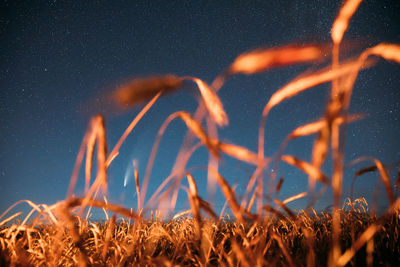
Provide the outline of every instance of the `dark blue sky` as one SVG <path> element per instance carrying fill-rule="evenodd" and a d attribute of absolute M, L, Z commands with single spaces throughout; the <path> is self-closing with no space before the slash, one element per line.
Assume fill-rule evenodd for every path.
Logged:
<path fill-rule="evenodd" d="M 51 204 L 65 197 L 76 156 L 90 117 L 97 113 L 105 114 L 109 149 L 113 147 L 140 108 L 116 115 L 100 98 L 131 78 L 160 74 L 191 75 L 210 82 L 242 52 L 259 47 L 274 47 L 291 43 L 330 42 L 330 28 L 340 6 L 341 1 L 5 1 L 1 1 L 0 9 L 0 212 L 19 199 L 29 199 L 36 203 Z M 380 60 L 374 67 L 361 73 L 356 83 L 350 112 L 361 112 L 368 115 L 364 120 L 351 124 L 347 129 L 346 162 L 361 156 L 374 156 L 390 167 L 391 178 L 393 184 L 400 156 L 400 66 Z M 276 69 L 252 76 L 235 76 L 226 83 L 219 94 L 230 119 L 230 125 L 220 131 L 221 139 L 256 151 L 258 126 L 262 110 L 272 93 L 309 68 L 309 65 Z M 197 107 L 195 87 L 188 84 L 184 90 L 161 98 L 133 131 L 109 169 L 110 201 L 136 207 L 136 197 L 132 180 L 123 188 L 124 176 L 134 158 L 139 162 L 139 174 L 143 177 L 149 154 L 158 129 L 169 114 L 178 110 L 194 111 Z M 396 1 L 365 1 L 354 16 L 344 40 L 356 44 L 358 52 L 381 42 L 400 43 L 400 3 Z M 329 91 L 329 84 L 312 89 L 274 108 L 267 121 L 266 154 L 271 155 L 290 131 L 304 123 L 314 121 L 322 115 Z M 177 120 L 170 125 L 162 141 L 151 179 L 150 194 L 170 172 L 186 130 L 184 124 Z M 239 197 L 253 170 L 251 166 L 223 157 L 220 171 L 232 185 L 236 183 Z M 282 163 L 279 174 L 285 178 L 280 199 L 305 191 L 307 183 L 306 175 Z M 206 199 L 206 150 L 202 147 L 188 164 L 202 195 Z M 377 180 L 379 174 L 371 173 L 360 177 L 356 184 L 357 196 L 366 196 L 370 202 L 377 183 L 382 193 L 384 188 Z M 310 162 L 313 136 L 292 141 L 285 152 Z M 371 163 L 364 163 L 345 171 L 345 194 L 356 170 Z M 316 205 L 319 209 L 331 204 L 330 192 Z M 386 205 L 386 197 L 381 193 L 378 206 Z M 297 208 L 304 207 L 305 201 L 298 201 L 291 206 Z M 188 207 L 187 202 L 181 201 L 178 210 Z M 224 204 L 221 197 L 217 203 L 218 210 Z M 77 194 L 82 191 L 82 183 L 78 184 Z M 329 162 L 324 170 L 330 175 Z M 182 191 L 182 201 L 187 195 Z"/>

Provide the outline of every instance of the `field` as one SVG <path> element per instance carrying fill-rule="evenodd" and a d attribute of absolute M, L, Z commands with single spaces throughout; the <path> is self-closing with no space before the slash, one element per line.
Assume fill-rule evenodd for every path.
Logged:
<path fill-rule="evenodd" d="M 258 49 L 241 54 L 209 85 L 199 78 L 188 76 L 180 77 L 170 74 L 133 80 L 110 94 L 107 99 L 124 109 L 146 103 L 110 152 L 107 148 L 104 117 L 100 114 L 92 117 L 77 156 L 66 199 L 53 205 L 37 204 L 26 200 L 15 203 L 0 216 L 0 265 L 66 265 L 171 266 L 175 265 L 206 266 L 312 266 L 381 265 L 392 266 L 400 264 L 400 199 L 398 195 L 400 171 L 394 185 L 385 164 L 376 158 L 362 157 L 346 164 L 344 158 L 346 125 L 363 118 L 363 114 L 349 114 L 352 92 L 359 72 L 366 68 L 373 68 L 378 59 L 400 63 L 400 44 L 382 43 L 359 52 L 355 58 L 343 59 L 341 52 L 341 43 L 351 19 L 361 1 L 344 1 L 331 29 L 332 44 L 295 44 L 265 49 Z M 328 62 L 322 69 L 301 75 L 275 92 L 263 108 L 258 133 L 258 151 L 254 152 L 244 147 L 218 140 L 218 129 L 228 125 L 230 120 L 217 93 L 228 79 L 237 74 L 253 75 L 273 68 L 315 62 Z M 124 207 L 107 201 L 108 176 L 106 170 L 117 156 L 125 140 L 156 101 L 165 94 L 181 90 L 185 81 L 193 82 L 199 90 L 199 105 L 196 112 L 178 111 L 169 115 L 159 130 L 142 180 L 134 161 L 133 165 L 138 207 Z M 316 86 L 331 83 L 329 99 L 319 120 L 300 126 L 292 131 L 272 156 L 265 156 L 265 134 L 267 117 L 271 110 L 286 100 Z M 353 179 L 369 172 L 377 172 L 389 203 L 385 210 L 378 215 L 374 209 L 370 209 L 365 198 L 347 199 L 343 205 L 343 174 L 346 166 L 368 161 L 371 166 L 358 170 Z M 176 119 L 183 121 L 188 130 L 175 162 L 174 170 L 151 196 L 147 196 L 151 172 L 161 139 L 170 122 Z M 196 180 L 185 166 L 194 152 L 202 145 L 209 151 L 208 172 L 210 188 L 219 187 L 226 201 L 223 210 L 216 210 L 211 200 L 204 199 L 199 195 Z M 235 189 L 218 171 L 218 159 L 222 153 L 256 167 L 242 195 L 235 194 Z M 277 169 L 281 161 L 293 166 L 308 175 L 308 190 L 282 200 L 276 198 L 284 182 L 283 178 L 278 178 L 269 168 Z M 310 162 L 284 153 L 286 147 L 291 140 L 315 135 Z M 160 210 L 176 210 L 178 192 L 183 189 L 191 208 L 166 219 Z M 328 188 L 333 192 L 332 211 L 316 212 L 313 206 Z M 286 204 L 305 197 L 310 199 L 308 205 L 299 211 L 291 210 Z M 22 214 L 10 212 L 19 204 L 25 202 L 33 208 L 21 221 Z M 84 195 L 75 196 L 81 165 L 84 165 Z M 92 222 L 89 218 L 94 209 L 103 211 L 105 220 Z M 323 173 L 323 166 L 329 161 L 332 165 L 332 173 Z M 189 187 L 181 185 L 185 178 Z M 158 204 L 158 209 L 150 209 Z"/>
<path fill-rule="evenodd" d="M 165 266 L 180 265 L 189 266 L 262 266 L 266 265 L 281 266 L 324 266 L 328 261 L 332 238 L 332 217 L 329 213 L 311 214 L 300 213 L 291 217 L 266 218 L 257 223 L 239 223 L 234 220 L 203 221 L 201 237 L 197 234 L 195 221 L 189 218 L 179 218 L 166 222 L 151 220 L 135 221 L 123 219 L 115 221 L 115 217 L 103 222 L 78 221 L 76 225 L 77 236 L 75 240 L 64 227 L 57 225 L 39 225 L 35 227 L 19 227 L 17 234 L 16 226 L 2 229 L 2 245 L 6 247 L 2 252 L 2 265 L 77 265 L 146 266 L 144 265 Z M 346 251 L 338 260 L 337 265 L 370 266 L 394 266 L 400 263 L 400 244 L 399 231 L 400 215 L 397 211 L 379 218 L 369 211 L 365 200 L 358 199 L 353 202 L 348 202 L 344 210 L 340 210 L 341 218 L 341 232 L 339 240 L 342 251 Z"/>

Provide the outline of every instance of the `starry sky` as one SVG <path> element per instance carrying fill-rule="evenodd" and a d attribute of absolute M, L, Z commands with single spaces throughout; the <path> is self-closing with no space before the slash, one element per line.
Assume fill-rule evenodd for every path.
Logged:
<path fill-rule="evenodd" d="M 105 116 L 108 146 L 112 148 L 136 114 L 140 111 L 140 105 L 125 112 L 112 110 L 104 97 L 122 84 L 133 78 L 172 73 L 178 76 L 195 76 L 209 83 L 241 53 L 257 48 L 309 43 L 329 43 L 331 26 L 342 1 L 309 0 L 263 1 L 0 1 L 0 212 L 21 199 L 28 199 L 36 203 L 52 204 L 65 198 L 76 156 L 91 116 L 101 112 Z M 354 89 L 350 112 L 367 114 L 366 118 L 347 126 L 346 143 L 346 163 L 360 156 L 373 156 L 382 161 L 388 168 L 393 185 L 400 159 L 400 65 L 380 59 L 374 67 L 360 73 Z M 275 69 L 252 76 L 238 75 L 229 79 L 219 93 L 231 123 L 219 132 L 221 140 L 243 146 L 253 151 L 257 151 L 257 131 L 263 107 L 274 92 L 302 73 L 325 65 L 301 65 Z M 153 142 L 159 128 L 168 115 L 178 110 L 195 111 L 198 103 L 194 85 L 186 85 L 184 89 L 161 98 L 145 116 L 125 142 L 108 171 L 110 201 L 130 207 L 136 207 L 137 196 L 132 178 L 124 185 L 125 175 L 132 176 L 131 160 L 138 161 L 139 175 L 143 176 Z M 399 1 L 364 1 L 353 18 L 344 40 L 351 45 L 353 55 L 381 42 L 400 43 Z M 298 126 L 321 118 L 331 86 L 321 85 L 285 102 L 273 109 L 268 118 L 266 132 L 266 155 L 276 152 L 286 135 Z M 150 195 L 170 172 L 186 131 L 185 125 L 177 119 L 169 126 L 161 143 L 151 178 Z M 221 160 L 220 171 L 241 197 L 254 167 L 224 156 Z M 356 196 L 363 196 L 381 208 L 388 204 L 377 173 L 368 173 L 358 178 L 356 185 Z M 307 177 L 295 168 L 281 163 L 278 176 L 285 179 L 278 198 L 282 199 L 307 190 Z M 202 148 L 195 153 L 188 166 L 198 185 L 201 196 L 207 199 L 206 180 L 207 150 Z M 311 158 L 313 136 L 296 140 L 290 143 L 285 152 L 307 161 Z M 344 171 L 344 194 L 348 195 L 351 181 L 356 171 L 371 164 L 361 163 Z M 331 194 L 329 190 L 316 205 L 316 209 L 323 209 L 331 204 Z M 188 208 L 186 193 L 181 191 L 177 211 Z M 217 191 L 216 211 L 220 210 L 224 203 L 221 192 Z M 302 208 L 307 203 L 305 198 L 292 203 L 291 208 Z M 75 192 L 79 195 L 83 189 L 83 175 Z M 329 175 L 331 171 L 329 161 L 323 169 Z"/>

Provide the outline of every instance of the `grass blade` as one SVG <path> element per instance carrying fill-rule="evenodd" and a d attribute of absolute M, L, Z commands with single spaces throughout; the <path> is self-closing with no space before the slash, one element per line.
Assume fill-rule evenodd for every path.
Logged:
<path fill-rule="evenodd" d="M 337 266 L 345 266 L 353 257 L 358 250 L 367 242 L 380 230 L 380 226 L 374 224 L 370 226 L 360 235 L 360 236 L 357 240 L 352 246 L 352 247 L 347 250 L 342 256 L 340 256 L 337 262 Z"/>
<path fill-rule="evenodd" d="M 281 177 L 278 182 L 275 188 L 275 193 L 277 194 L 279 193 L 284 181 L 285 180 Z"/>
<path fill-rule="evenodd" d="M 162 91 L 160 91 L 154 96 L 138 114 L 133 120 L 126 130 L 125 131 L 111 152 L 107 160 L 107 166 L 109 166 L 115 157 L 119 152 L 119 150 L 123 143 L 127 137 L 131 132 L 133 129 L 142 118 L 153 105 L 158 98 L 159 98 L 162 93 Z"/>
<path fill-rule="evenodd" d="M 217 147 L 218 142 L 217 140 L 213 140 L 209 138 L 200 123 L 193 119 L 192 118 L 189 113 L 182 111 L 174 113 L 178 116 L 178 117 L 182 119 L 190 130 L 201 140 L 215 157 L 219 157 L 218 146 Z"/>
<path fill-rule="evenodd" d="M 242 214 L 242 210 L 237 202 L 233 191 L 225 179 L 216 171 L 214 171 L 214 174 L 218 183 L 219 184 L 224 195 L 236 219 L 240 222 L 244 222 L 244 218 Z"/>
<path fill-rule="evenodd" d="M 98 139 L 97 150 L 98 176 L 99 177 L 95 178 L 100 180 L 100 184 L 103 189 L 104 192 L 107 192 L 107 165 L 106 161 L 107 157 L 107 145 L 106 140 L 105 125 L 104 118 L 102 115 L 98 115 L 97 118 L 97 135 Z"/>
<path fill-rule="evenodd" d="M 118 205 L 108 203 L 98 200 L 89 199 L 87 205 L 99 208 L 103 208 L 112 212 L 117 213 L 125 217 L 130 218 L 137 220 L 141 219 L 140 218 L 140 217 L 130 210 Z M 70 209 L 75 207 L 80 206 L 84 203 L 85 199 L 83 198 L 78 198 L 74 197 L 68 199 L 63 202 L 60 202 L 66 204 L 66 207 Z"/>
<path fill-rule="evenodd" d="M 313 74 L 298 78 L 288 84 L 273 94 L 265 107 L 263 111 L 263 116 L 266 116 L 271 108 L 292 97 L 308 89 L 324 83 L 330 82 L 334 79 L 341 77 L 350 73 L 354 68 L 358 66 L 358 62 L 350 62 L 341 66 L 335 70 L 329 69 L 320 71 Z"/>
<path fill-rule="evenodd" d="M 206 107 L 209 113 L 216 123 L 220 126 L 224 126 L 228 125 L 229 122 L 228 117 L 223 107 L 222 103 L 215 92 L 203 81 L 197 78 L 192 77 L 192 79 L 197 85 L 204 101 Z"/>
<path fill-rule="evenodd" d="M 295 96 L 300 93 L 315 86 L 332 81 L 334 79 L 347 75 L 356 68 L 360 67 L 357 61 L 355 62 L 350 62 L 341 66 L 334 70 L 330 68 L 296 79 L 280 89 L 273 94 L 265 106 L 263 110 L 262 116 L 259 128 L 259 138 L 258 142 L 259 146 L 258 150 L 260 159 L 264 158 L 264 142 L 265 128 L 266 118 L 268 114 L 273 107 L 290 98 Z"/>
<path fill-rule="evenodd" d="M 298 194 L 288 198 L 283 201 L 284 204 L 286 204 L 293 201 L 304 197 L 307 196 L 307 192 L 303 192 Z"/>
<path fill-rule="evenodd" d="M 102 255 L 103 261 L 107 259 L 106 258 L 110 243 L 110 241 L 112 237 L 115 225 L 116 217 L 114 214 L 111 218 L 111 220 L 108 220 L 108 224 L 105 237 L 104 243 L 102 251 Z"/>
<path fill-rule="evenodd" d="M 250 151 L 243 147 L 232 144 L 223 143 L 219 143 L 218 146 L 219 150 L 230 156 L 242 161 L 247 162 L 251 164 L 256 165 L 258 164 L 258 157 L 255 153 Z"/>
<path fill-rule="evenodd" d="M 361 2 L 361 0 L 347 0 L 341 8 L 338 15 L 333 24 L 331 31 L 331 36 L 334 43 L 340 43 L 343 38 L 343 36 L 348 27 L 350 19 L 354 14 L 358 7 Z"/>
<path fill-rule="evenodd" d="M 86 151 L 85 172 L 85 191 L 83 192 L 87 193 L 90 185 L 91 174 L 92 170 L 92 164 L 94 149 L 96 138 L 97 132 L 96 134 L 95 127 L 96 121 L 93 117 L 90 122 L 90 130 L 88 140 L 86 146 Z"/>
<path fill-rule="evenodd" d="M 0 226 L 2 226 L 6 224 L 7 222 L 11 221 L 22 214 L 22 212 L 18 212 L 10 216 L 4 220 L 0 222 Z"/>
<path fill-rule="evenodd" d="M 390 61 L 394 61 L 398 63 L 400 63 L 400 45 L 396 44 L 390 44 L 382 43 L 366 51 L 368 53 L 383 57 L 385 59 Z"/>
<path fill-rule="evenodd" d="M 172 92 L 181 88 L 182 84 L 182 79 L 174 75 L 168 74 L 170 75 L 158 76 L 154 76 L 147 78 L 141 78 L 135 79 L 129 83 L 117 89 L 114 94 L 113 98 L 121 107 L 126 108 L 140 103 L 148 100 L 158 95 L 162 91 L 167 92 Z"/>
<path fill-rule="evenodd" d="M 320 132 L 322 128 L 326 126 L 326 121 L 323 119 L 313 122 L 300 126 L 290 133 L 289 138 L 290 139 L 294 139 L 300 137 L 309 135 L 314 134 Z M 361 114 L 356 114 L 352 115 L 348 115 L 347 117 L 342 116 L 335 119 L 335 121 L 339 124 L 347 123 L 355 121 L 363 118 L 364 116 Z"/>
<path fill-rule="evenodd" d="M 136 188 L 137 197 L 138 205 L 137 203 L 138 207 L 137 205 L 138 210 L 137 211 L 139 215 L 141 212 L 140 192 L 139 175 L 137 165 L 137 164 L 136 160 L 133 160 L 132 165 L 133 163 L 134 172 L 134 176 Z"/>
<path fill-rule="evenodd" d="M 239 55 L 231 65 L 228 71 L 229 75 L 240 73 L 248 74 L 247 75 L 265 71 L 271 68 L 308 62 L 315 61 L 323 57 L 325 49 L 323 47 L 314 45 L 298 46 L 293 45 L 289 46 L 267 49 L 257 49 L 253 51 Z"/>
<path fill-rule="evenodd" d="M 374 159 L 375 164 L 380 174 L 382 181 L 384 184 L 389 201 L 390 204 L 392 205 L 395 201 L 395 199 L 393 193 L 392 188 L 388 174 L 386 170 L 380 161 L 376 159 Z"/>
<path fill-rule="evenodd" d="M 191 207 L 192 213 L 195 220 L 196 227 L 196 231 L 199 238 L 201 237 L 202 220 L 200 212 L 200 202 L 198 197 L 197 188 L 194 179 L 191 174 L 187 172 L 186 175 L 188 181 L 189 187 L 189 200 Z"/>
<path fill-rule="evenodd" d="M 311 177 L 311 178 L 319 181 L 323 183 L 327 183 L 328 179 L 320 170 L 316 168 L 312 165 L 306 162 L 294 157 L 290 155 L 282 155 L 282 160 L 289 164 L 294 166 L 301 170 Z"/>

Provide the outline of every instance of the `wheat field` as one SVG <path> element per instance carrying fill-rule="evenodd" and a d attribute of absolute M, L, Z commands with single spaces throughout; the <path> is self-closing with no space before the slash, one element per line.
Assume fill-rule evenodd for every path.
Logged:
<path fill-rule="evenodd" d="M 338 266 L 392 266 L 400 264 L 400 200 L 398 194 L 400 171 L 394 185 L 385 166 L 378 158 L 362 157 L 350 163 L 369 162 L 371 166 L 359 170 L 354 177 L 370 172 L 377 172 L 389 202 L 387 209 L 379 215 L 371 209 L 364 198 L 348 198 L 343 205 L 343 175 L 346 163 L 344 157 L 346 125 L 363 119 L 363 114 L 349 114 L 352 93 L 358 74 L 366 68 L 373 68 L 378 59 L 400 63 L 400 44 L 382 43 L 359 52 L 355 58 L 343 59 L 340 47 L 348 26 L 361 1 L 349 0 L 344 2 L 332 26 L 331 33 L 332 44 L 293 44 L 270 48 L 261 48 L 241 54 L 209 84 L 197 77 L 168 74 L 136 79 L 118 88 L 107 97 L 120 108 L 125 109 L 145 103 L 141 110 L 128 126 L 114 147 L 108 152 L 104 117 L 100 113 L 91 119 L 79 150 L 65 200 L 52 205 L 38 204 L 22 199 L 0 215 L 0 265 L 21 266 L 89 266 L 93 265 L 130 266 Z M 238 74 L 251 75 L 275 68 L 324 61 L 325 67 L 311 73 L 302 74 L 272 94 L 265 106 L 260 108 L 261 115 L 258 132 L 258 151 L 218 140 L 218 130 L 229 125 L 229 117 L 217 93 L 231 77 Z M 163 95 L 181 90 L 186 81 L 194 83 L 200 94 L 198 109 L 192 114 L 184 109 L 168 115 L 158 132 L 152 148 L 145 173 L 140 174 L 134 163 L 134 172 L 137 206 L 126 207 L 107 201 L 108 178 L 107 169 L 118 156 L 120 148 L 143 117 Z M 319 85 L 327 83 L 331 84 L 329 98 L 322 113 L 319 120 L 298 127 L 287 136 L 276 153 L 267 156 L 265 152 L 265 133 L 269 126 L 266 122 L 270 111 L 283 102 Z M 173 170 L 151 196 L 147 194 L 152 170 L 160 142 L 169 124 L 177 118 L 187 126 L 186 136 L 177 156 Z M 198 148 L 203 146 L 209 151 L 208 172 L 213 187 L 219 187 L 226 202 L 222 210 L 217 210 L 211 201 L 200 196 L 195 178 L 186 168 L 187 162 Z M 235 194 L 235 188 L 218 171 L 218 159 L 223 154 L 256 167 L 242 195 Z M 308 175 L 308 190 L 280 200 L 273 195 L 281 190 L 284 180 L 267 171 L 271 167 L 277 169 L 281 161 L 293 166 Z M 310 162 L 285 153 L 285 148 L 291 140 L 306 136 L 314 137 Z M 185 191 L 190 208 L 167 218 L 159 211 L 167 206 L 169 211 L 175 211 L 178 193 L 181 189 Z M 332 211 L 317 212 L 313 206 L 329 188 L 333 193 Z M 291 210 L 287 204 L 305 197 L 310 199 L 308 205 L 299 211 Z M 76 190 L 81 166 L 84 165 L 84 195 L 76 196 Z M 32 209 L 27 215 L 12 210 L 21 203 L 27 203 Z M 89 219 L 94 209 L 104 212 L 104 221 L 93 221 Z M 323 167 L 330 156 L 333 166 L 331 173 L 324 173 Z M 187 181 L 188 187 L 181 185 Z"/>

